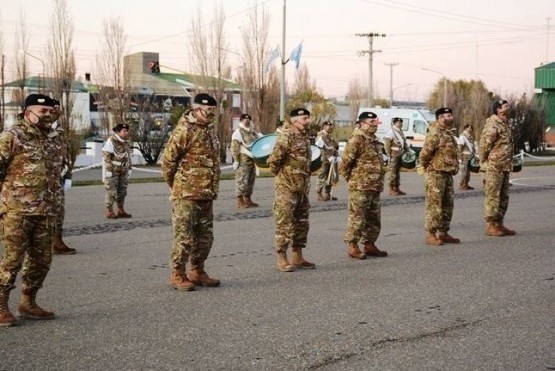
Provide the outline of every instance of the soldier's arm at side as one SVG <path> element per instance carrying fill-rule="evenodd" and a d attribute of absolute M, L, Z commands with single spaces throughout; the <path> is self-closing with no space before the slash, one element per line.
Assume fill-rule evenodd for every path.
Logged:
<path fill-rule="evenodd" d="M 438 137 L 435 131 L 429 133 L 425 138 L 423 146 L 419 155 L 420 166 L 427 169 L 435 152 L 437 148 Z"/>
<path fill-rule="evenodd" d="M 385 152 L 387 156 L 391 157 L 391 155 L 392 139 L 389 137 L 385 137 L 384 140 L 384 146 Z"/>
<path fill-rule="evenodd" d="M 179 163 L 185 152 L 184 143 L 184 135 L 182 130 L 176 129 L 169 139 L 166 145 L 165 149 L 163 153 L 162 162 L 161 168 L 163 176 L 169 187 L 172 188 L 173 186 L 175 175 L 178 169 Z"/>
<path fill-rule="evenodd" d="M 234 139 L 232 139 L 231 144 L 231 151 L 232 157 L 234 162 L 240 162 L 240 149 L 241 143 L 238 141 Z"/>
<path fill-rule="evenodd" d="M 287 154 L 287 145 L 288 139 L 287 135 L 282 134 L 277 137 L 276 143 L 272 152 L 267 161 L 269 167 L 272 174 L 277 175 L 282 167 L 284 161 Z"/>
<path fill-rule="evenodd" d="M 339 171 L 342 176 L 348 181 L 350 177 L 354 164 L 355 164 L 358 152 L 359 142 L 356 138 L 351 138 L 347 143 L 343 154 L 341 163 L 339 165 Z"/>
<path fill-rule="evenodd" d="M 492 148 L 494 143 L 497 139 L 497 130 L 494 126 L 486 125 L 484 129 L 480 138 L 479 152 L 479 156 L 481 161 L 486 161 Z"/>
<path fill-rule="evenodd" d="M 0 136 L 0 183 L 4 181 L 9 165 L 13 157 L 12 153 L 14 142 L 14 135 L 10 132 L 3 132 Z"/>

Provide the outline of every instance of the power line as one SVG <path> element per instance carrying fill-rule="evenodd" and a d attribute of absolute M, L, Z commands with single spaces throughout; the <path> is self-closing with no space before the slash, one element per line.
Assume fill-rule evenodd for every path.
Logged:
<path fill-rule="evenodd" d="M 354 36 L 361 37 L 367 37 L 369 42 L 369 49 L 361 51 L 360 55 L 368 54 L 369 60 L 369 64 L 368 87 L 368 106 L 371 107 L 373 106 L 373 54 L 376 53 L 381 52 L 381 50 L 373 50 L 373 43 L 374 37 L 385 37 L 387 34 L 373 33 L 364 33 L 362 34 L 358 33 Z"/>

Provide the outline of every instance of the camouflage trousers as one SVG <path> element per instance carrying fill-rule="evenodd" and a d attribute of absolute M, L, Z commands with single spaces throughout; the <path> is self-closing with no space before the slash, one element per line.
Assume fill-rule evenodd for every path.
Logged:
<path fill-rule="evenodd" d="M 331 193 L 332 186 L 328 182 L 328 178 L 331 166 L 331 163 L 328 161 L 323 161 L 318 177 L 317 192 L 320 193 L 324 190 L 324 193 Z"/>
<path fill-rule="evenodd" d="M 461 162 L 459 166 L 460 176 L 460 180 L 459 185 L 461 186 L 468 185 L 470 178 L 470 172 L 468 163 L 471 156 L 472 155 L 462 154 L 461 157 Z"/>
<path fill-rule="evenodd" d="M 256 168 L 254 163 L 241 163 L 239 167 L 235 172 L 236 188 L 236 196 L 250 197 L 252 195 L 254 187 L 256 175 Z"/>
<path fill-rule="evenodd" d="M 170 261 L 171 268 L 184 273 L 188 262 L 196 262 L 201 263 L 206 260 L 212 247 L 214 238 L 213 229 L 213 200 L 200 201 L 180 199 L 173 200 L 172 218 L 172 222 L 174 234 L 174 238 Z"/>
<path fill-rule="evenodd" d="M 440 172 L 429 172 L 426 174 L 425 193 L 425 227 L 426 231 L 433 233 L 438 231 L 443 232 L 449 231 L 454 209 L 454 197 L 453 178 L 451 174 Z"/>
<path fill-rule="evenodd" d="M 370 243 L 374 243 L 379 236 L 381 229 L 381 210 L 380 193 L 371 191 L 349 191 L 349 198 L 348 209 L 349 213 L 347 229 L 343 240 L 348 244 L 352 242 Z"/>
<path fill-rule="evenodd" d="M 55 218 L 54 229 L 54 234 L 59 233 L 62 231 L 65 217 L 65 193 L 63 189 L 60 192 L 59 207 L 58 212 Z"/>
<path fill-rule="evenodd" d="M 484 215 L 486 222 L 502 222 L 507 211 L 509 203 L 509 184 L 510 172 L 502 172 L 486 170 L 484 179 L 485 183 L 484 188 L 485 192 L 484 209 Z"/>
<path fill-rule="evenodd" d="M 14 284 L 18 273 L 22 267 L 22 289 L 41 287 L 49 271 L 52 258 L 52 234 L 54 218 L 50 216 L 25 215 L 9 212 L 2 215 L 1 219 L 2 227 L 2 241 L 4 248 L 4 253 L 0 263 L 0 292 L 7 292 L 14 288 Z"/>
<path fill-rule="evenodd" d="M 105 194 L 105 205 L 107 208 L 112 207 L 115 201 L 119 205 L 123 205 L 125 198 L 127 194 L 128 182 L 128 174 L 126 173 L 124 174 L 115 174 L 110 178 L 104 180 Z"/>
<path fill-rule="evenodd" d="M 283 252 L 287 251 L 288 247 L 297 247 L 302 248 L 306 247 L 308 231 L 309 231 L 309 211 L 310 207 L 308 195 L 306 194 L 293 193 L 285 191 L 276 190 L 275 194 L 275 198 L 273 206 L 273 212 L 276 226 L 275 233 L 275 248 L 276 252 Z"/>
<path fill-rule="evenodd" d="M 400 185 L 401 158 L 402 152 L 400 151 L 392 151 L 389 160 L 388 167 L 389 177 L 388 179 L 390 188 L 395 187 L 399 187 Z"/>

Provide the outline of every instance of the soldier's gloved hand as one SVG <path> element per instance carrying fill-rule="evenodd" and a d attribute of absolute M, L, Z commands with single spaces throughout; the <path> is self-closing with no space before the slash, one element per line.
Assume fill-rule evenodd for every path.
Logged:
<path fill-rule="evenodd" d="M 416 167 L 416 170 L 418 174 L 422 176 L 425 175 L 426 171 L 426 169 L 422 166 L 420 165 Z"/>
<path fill-rule="evenodd" d="M 113 175 L 111 171 L 106 171 L 105 174 L 104 178 L 107 179 L 108 179 L 112 178 L 112 174 Z"/>
<path fill-rule="evenodd" d="M 65 179 L 64 182 L 63 186 L 63 190 L 66 191 L 70 189 L 72 185 L 72 180 L 70 179 Z"/>
<path fill-rule="evenodd" d="M 130 177 L 132 173 L 132 169 L 129 169 L 128 172 L 128 177 Z"/>
<path fill-rule="evenodd" d="M 336 160 L 335 156 L 330 156 L 328 159 L 329 162 L 333 164 Z"/>
<path fill-rule="evenodd" d="M 458 162 L 460 164 L 462 164 L 462 159 L 459 159 Z"/>
<path fill-rule="evenodd" d="M 240 164 L 238 163 L 240 162 L 234 161 L 233 164 L 233 169 L 236 170 L 238 169 Z"/>
<path fill-rule="evenodd" d="M 340 157 L 336 157 L 336 160 L 339 165 L 342 161 L 342 158 Z"/>
<path fill-rule="evenodd" d="M 390 158 L 388 155 L 384 154 L 383 155 L 383 160 L 384 162 L 388 162 Z"/>

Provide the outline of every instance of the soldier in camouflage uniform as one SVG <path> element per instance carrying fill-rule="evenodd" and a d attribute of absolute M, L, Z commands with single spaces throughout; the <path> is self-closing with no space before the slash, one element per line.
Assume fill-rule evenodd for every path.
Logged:
<path fill-rule="evenodd" d="M 341 159 L 338 155 L 338 143 L 332 137 L 334 126 L 332 122 L 327 121 L 322 124 L 322 130 L 317 133 L 315 144 L 321 151 L 321 156 L 322 166 L 318 176 L 317 195 L 317 199 L 320 201 L 324 201 L 337 200 L 337 198 L 331 195 L 332 185 L 328 180 L 331 166 L 338 166 L 335 164 L 341 161 Z"/>
<path fill-rule="evenodd" d="M 391 128 L 384 137 L 384 143 L 385 151 L 389 159 L 389 191 L 390 195 L 404 195 L 407 194 L 400 189 L 400 180 L 401 158 L 404 151 L 408 151 L 409 147 L 403 133 L 402 128 L 403 120 L 398 117 L 393 118 Z"/>
<path fill-rule="evenodd" d="M 458 139 L 458 148 L 460 171 L 461 172 L 460 177 L 459 190 L 473 190 L 474 188 L 469 185 L 470 176 L 470 172 L 468 164 L 470 159 L 475 153 L 474 142 L 473 129 L 472 125 L 468 124 L 464 126 L 463 131 Z"/>
<path fill-rule="evenodd" d="M 314 269 L 316 264 L 306 261 L 303 256 L 302 251 L 306 246 L 309 227 L 309 203 L 311 150 L 309 138 L 310 112 L 302 107 L 291 111 L 290 116 L 290 122 L 278 137 L 273 150 L 267 161 L 271 171 L 275 176 L 275 198 L 273 208 L 273 212 L 276 225 L 275 236 L 275 248 L 277 255 L 277 269 L 284 272 L 292 272 L 295 268 Z M 290 264 L 286 254 L 288 247 L 292 247 L 292 259 Z"/>
<path fill-rule="evenodd" d="M 432 245 L 442 245 L 446 243 L 459 243 L 460 239 L 452 237 L 448 233 L 453 214 L 454 204 L 453 176 L 458 173 L 458 164 L 457 143 L 450 130 L 454 119 L 450 108 L 442 107 L 435 112 L 436 118 L 433 129 L 428 132 L 419 156 L 420 165 L 417 170 L 419 174 L 426 176 L 425 191 L 425 228 L 427 232 L 426 243 Z"/>
<path fill-rule="evenodd" d="M 37 319 L 55 319 L 54 313 L 40 307 L 36 302 L 36 296 L 49 270 L 52 258 L 52 238 L 61 190 L 60 177 L 63 159 L 56 150 L 55 138 L 58 134 L 51 129 L 52 117 L 52 100 L 47 96 L 40 94 L 31 94 L 26 98 L 24 112 L 13 127 L 0 135 L 0 159 L 1 199 L 0 209 L 4 254 L 0 262 L 0 326 L 10 326 L 17 325 L 17 321 L 10 311 L 8 305 L 9 293 L 15 286 L 16 277 L 22 266 L 22 293 L 18 311 L 22 318 Z"/>
<path fill-rule="evenodd" d="M 213 125 L 217 101 L 208 94 L 201 93 L 195 96 L 193 108 L 185 112 L 170 137 L 163 154 L 162 173 L 170 189 L 173 204 L 172 221 L 174 232 L 174 241 L 170 260 L 171 270 L 170 285 L 179 291 L 189 291 L 194 289 L 195 285 L 215 287 L 220 285 L 220 280 L 211 277 L 205 272 L 204 265 L 212 247 L 214 238 L 213 227 L 213 202 L 217 197 L 219 189 L 220 169 L 219 158 L 220 144 Z M 187 274 L 187 264 L 190 270 Z"/>
<path fill-rule="evenodd" d="M 106 217 L 110 219 L 123 218 L 130 218 L 133 216 L 124 210 L 124 204 L 128 186 L 128 179 L 131 173 L 131 156 L 132 152 L 130 144 L 128 140 L 129 136 L 129 125 L 120 123 L 113 128 L 114 134 L 109 137 L 102 150 L 103 154 L 105 196 Z M 118 208 L 117 213 L 114 213 L 113 208 L 114 201 Z"/>
<path fill-rule="evenodd" d="M 358 116 L 360 128 L 355 128 L 351 137 L 347 143 L 343 155 L 343 160 L 340 165 L 340 172 L 348 182 L 349 198 L 349 214 L 348 225 L 344 239 L 348 247 L 348 255 L 355 259 L 365 260 L 367 256 L 386 257 L 388 252 L 379 250 L 375 245 L 381 229 L 381 215 L 380 195 L 384 187 L 385 166 L 383 156 L 383 144 L 375 135 L 378 126 L 377 115 L 372 112 L 363 112 Z M 364 253 L 359 249 L 358 242 L 364 244 Z"/>
<path fill-rule="evenodd" d="M 491 236 L 497 236 L 514 235 L 516 232 L 504 226 L 504 218 L 508 208 L 509 202 L 509 178 L 512 167 L 513 155 L 514 147 L 511 129 L 508 123 L 508 115 L 509 105 L 507 101 L 500 100 L 493 103 L 493 115 L 488 118 L 481 134 L 479 150 L 480 154 L 481 169 L 485 169 L 485 209 L 486 235 Z"/>
<path fill-rule="evenodd" d="M 233 167 L 235 171 L 237 207 L 242 208 L 258 207 L 258 204 L 253 202 L 251 198 L 253 191 L 256 175 L 256 169 L 252 153 L 250 151 L 253 142 L 263 135 L 255 132 L 251 122 L 251 116 L 247 114 L 241 114 L 239 126 L 232 134 L 231 149 L 233 160 Z"/>
<path fill-rule="evenodd" d="M 59 204 L 59 209 L 56 221 L 55 235 L 53 235 L 52 248 L 54 254 L 67 255 L 72 255 L 76 253 L 76 249 L 68 247 L 62 239 L 63 231 L 63 226 L 65 214 L 65 192 L 71 188 L 72 180 L 72 170 L 73 166 L 71 159 L 68 138 L 58 120 L 60 113 L 60 102 L 53 98 L 53 110 L 52 114 L 53 126 L 57 134 L 56 139 L 56 150 L 63 159 L 62 169 L 60 181 L 61 183 L 61 188 Z"/>

